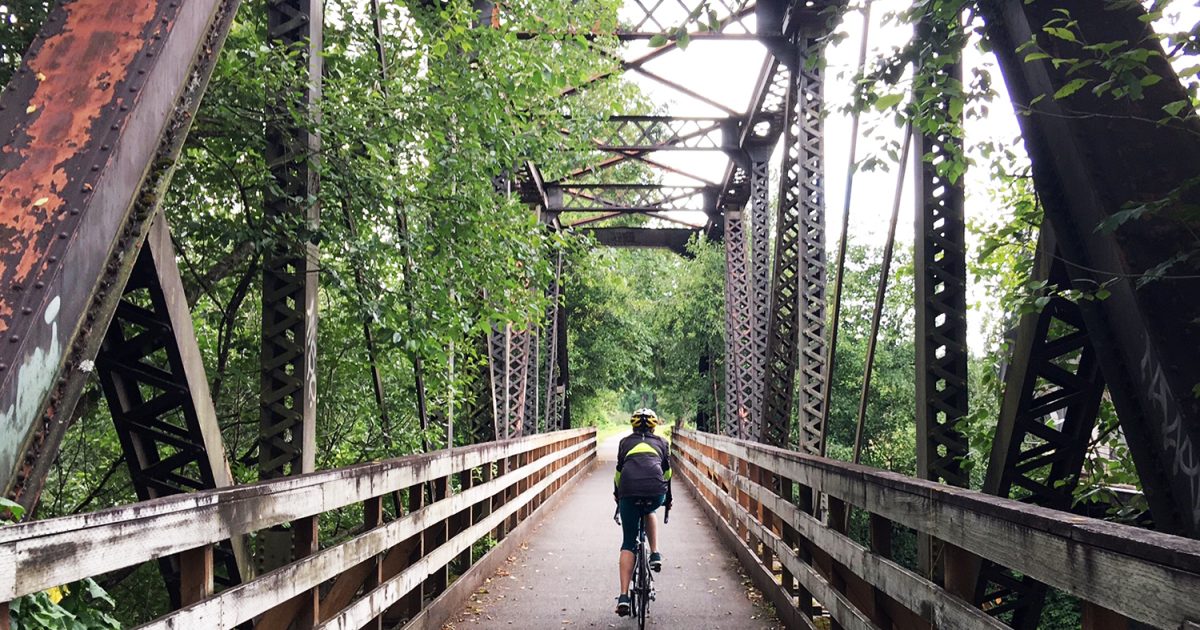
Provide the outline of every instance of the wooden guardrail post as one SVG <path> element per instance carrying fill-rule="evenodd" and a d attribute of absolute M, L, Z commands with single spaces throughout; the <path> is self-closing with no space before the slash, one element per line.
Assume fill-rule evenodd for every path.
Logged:
<path fill-rule="evenodd" d="M 200 601 L 212 595 L 214 591 L 213 545 L 206 545 L 183 552 L 178 555 L 180 571 L 180 605 L 185 607 Z"/>
<path fill-rule="evenodd" d="M 424 583 L 422 591 L 424 600 L 431 601 L 445 589 L 448 583 L 447 567 L 444 565 L 433 570 L 430 576 Z M 428 527 L 424 532 L 423 555 L 428 555 L 447 541 L 447 520 L 442 520 Z M 449 484 L 447 476 L 436 479 L 430 484 L 431 504 L 444 500 L 448 497 L 448 488 Z"/>

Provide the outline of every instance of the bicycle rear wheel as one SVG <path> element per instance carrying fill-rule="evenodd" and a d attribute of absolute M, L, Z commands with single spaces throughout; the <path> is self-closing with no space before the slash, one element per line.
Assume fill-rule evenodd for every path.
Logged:
<path fill-rule="evenodd" d="M 646 622 L 646 618 L 650 599 L 650 592 L 648 560 L 644 546 L 637 559 L 636 571 L 637 579 L 636 596 L 638 603 L 636 614 L 639 630 L 644 630 Z"/>

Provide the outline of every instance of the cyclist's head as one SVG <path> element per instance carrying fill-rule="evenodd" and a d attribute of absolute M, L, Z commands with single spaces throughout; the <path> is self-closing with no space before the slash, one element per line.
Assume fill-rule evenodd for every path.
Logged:
<path fill-rule="evenodd" d="M 636 430 L 652 431 L 656 426 L 658 422 L 657 416 L 653 410 L 648 408 L 642 408 L 633 412 L 631 419 L 631 425 Z"/>

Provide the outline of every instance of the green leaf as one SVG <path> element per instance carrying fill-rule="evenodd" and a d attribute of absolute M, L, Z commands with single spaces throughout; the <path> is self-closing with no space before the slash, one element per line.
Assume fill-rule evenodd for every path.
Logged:
<path fill-rule="evenodd" d="M 649 46 L 656 48 L 666 45 L 668 43 L 668 39 L 666 35 L 662 34 L 655 34 L 649 41 Z"/>
<path fill-rule="evenodd" d="M 904 98 L 904 93 L 894 93 L 882 96 L 876 101 L 875 106 L 877 110 L 883 111 L 898 105 Z"/>
<path fill-rule="evenodd" d="M 1077 78 L 1070 81 L 1056 92 L 1054 96 L 1055 100 L 1066 98 L 1070 96 L 1086 85 L 1091 81 L 1087 79 Z"/>
<path fill-rule="evenodd" d="M 23 516 L 25 512 L 25 508 L 19 504 L 6 498 L 0 496 L 0 510 L 7 510 L 11 516 L 12 520 L 20 520 Z"/>
<path fill-rule="evenodd" d="M 1186 99 L 1182 99 L 1163 106 L 1162 109 L 1170 116 L 1177 116 L 1186 108 L 1191 106 L 1190 100 Z"/>
<path fill-rule="evenodd" d="M 1074 33 L 1068 29 L 1059 27 L 1049 27 L 1049 26 L 1042 29 L 1047 33 L 1056 38 L 1071 42 L 1076 42 L 1078 41 Z"/>

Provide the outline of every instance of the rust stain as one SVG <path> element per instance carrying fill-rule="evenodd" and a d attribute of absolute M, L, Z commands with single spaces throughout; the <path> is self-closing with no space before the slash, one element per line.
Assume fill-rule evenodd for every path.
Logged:
<path fill-rule="evenodd" d="M 114 2 L 107 0 L 82 0 L 64 5 L 67 16 L 61 32 L 45 40 L 35 57 L 28 60 L 28 67 L 39 79 L 28 106 L 29 120 L 15 129 L 11 144 L 1 150 L 19 155 L 17 167 L 0 174 L 0 283 L 0 290 L 26 283 L 40 261 L 44 259 L 58 223 L 67 215 L 67 200 L 80 192 L 67 190 L 70 180 L 66 165 L 92 146 L 91 130 L 103 107 L 113 102 L 117 79 L 123 76 L 144 44 L 142 34 L 155 16 L 156 1 Z M 0 333 L 8 329 L 13 305 L 0 300 Z"/>

